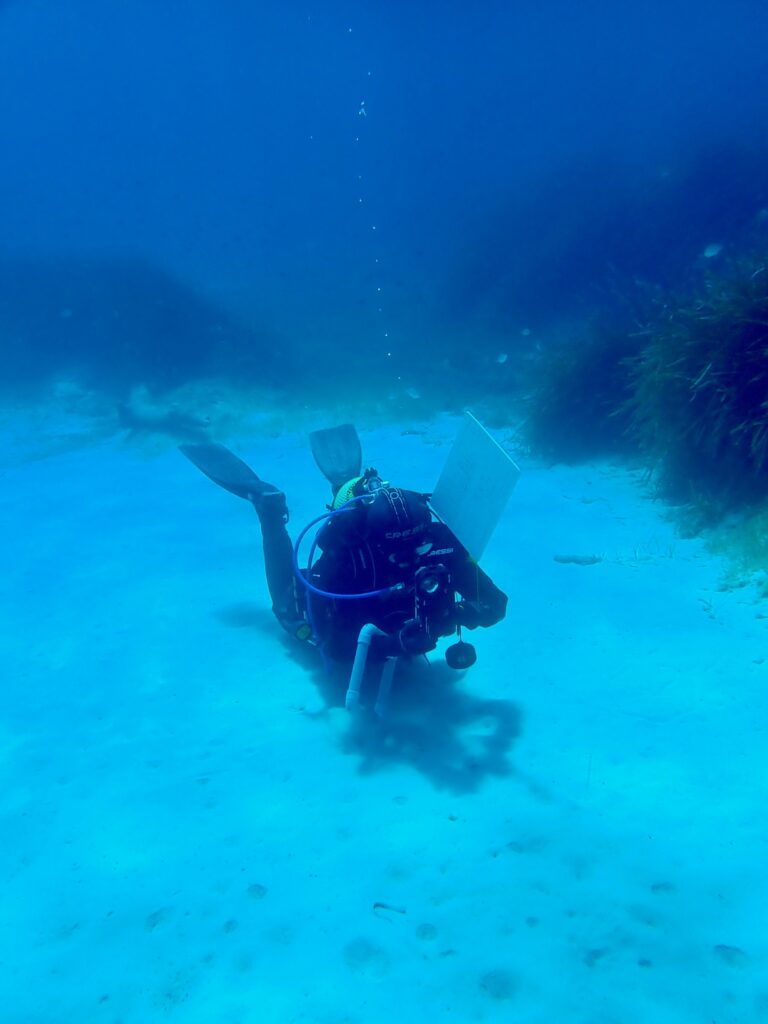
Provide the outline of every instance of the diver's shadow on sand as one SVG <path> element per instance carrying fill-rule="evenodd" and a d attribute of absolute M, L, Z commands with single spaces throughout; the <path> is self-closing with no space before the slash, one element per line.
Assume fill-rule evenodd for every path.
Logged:
<path fill-rule="evenodd" d="M 224 624 L 238 628 L 263 630 L 268 628 L 274 633 L 275 620 L 271 613 L 255 602 L 241 602 L 225 606 L 217 610 L 215 614 L 217 619 Z"/>
<path fill-rule="evenodd" d="M 325 703 L 332 706 L 338 702 L 338 686 L 334 688 L 332 680 L 322 669 L 322 661 L 318 650 L 310 644 L 294 640 L 285 633 L 278 624 L 272 612 L 260 604 L 253 602 L 241 602 L 220 607 L 215 614 L 217 619 L 225 625 L 239 629 L 244 629 L 263 633 L 283 648 L 286 656 L 317 677 L 315 681 L 321 691 Z M 341 699 L 343 704 L 343 689 Z"/>
<path fill-rule="evenodd" d="M 351 716 L 349 729 L 342 738 L 342 749 L 360 757 L 360 773 L 368 774 L 396 764 L 408 764 L 431 780 L 437 788 L 464 794 L 477 790 L 486 778 L 511 775 L 514 771 L 508 757 L 514 741 L 520 733 L 521 717 L 519 708 L 510 701 L 477 697 L 462 689 L 462 675 L 436 661 L 428 665 L 420 660 L 402 661 L 397 668 L 389 710 L 384 719 L 378 719 L 368 707 Z M 369 705 L 373 705 L 373 696 L 363 691 Z"/>
<path fill-rule="evenodd" d="M 461 793 L 476 791 L 486 778 L 512 775 L 509 753 L 520 731 L 521 717 L 519 708 L 510 701 L 478 697 L 466 692 L 461 673 L 452 670 L 434 655 L 430 665 L 421 659 L 401 660 L 397 666 L 387 716 L 380 720 L 373 712 L 381 665 L 373 664 L 367 672 L 362 691 L 363 708 L 349 716 L 349 723 L 340 740 L 343 752 L 359 757 L 359 771 L 364 774 L 385 770 L 388 766 L 408 764 L 431 780 L 435 787 Z M 350 668 L 333 664 L 324 665 L 319 651 L 311 645 L 296 643 L 280 631 L 270 611 L 255 603 L 242 603 L 225 606 L 217 612 L 217 618 L 226 625 L 267 632 L 283 643 L 286 655 L 310 672 L 327 708 L 343 707 Z"/>

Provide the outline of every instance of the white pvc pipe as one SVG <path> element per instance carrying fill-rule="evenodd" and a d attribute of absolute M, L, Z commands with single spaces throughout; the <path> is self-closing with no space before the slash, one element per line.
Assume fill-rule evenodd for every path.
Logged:
<path fill-rule="evenodd" d="M 387 634 L 374 625 L 369 623 L 363 626 L 358 637 L 357 647 L 345 700 L 346 710 L 354 710 L 359 704 L 360 692 L 371 642 L 374 636 L 387 636 Z"/>

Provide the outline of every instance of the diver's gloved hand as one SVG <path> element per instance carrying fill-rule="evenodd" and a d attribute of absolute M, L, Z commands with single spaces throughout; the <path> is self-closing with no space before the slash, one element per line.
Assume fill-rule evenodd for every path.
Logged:
<path fill-rule="evenodd" d="M 462 601 L 456 604 L 456 624 L 472 630 L 482 624 L 483 616 L 483 607 L 479 602 L 473 601 Z"/>
<path fill-rule="evenodd" d="M 417 619 L 409 619 L 404 624 L 396 634 L 397 644 L 401 653 L 412 655 L 419 655 L 424 654 L 435 649 L 436 643 L 422 622 Z"/>
<path fill-rule="evenodd" d="M 289 515 L 285 493 L 278 490 L 266 490 L 256 494 L 251 494 L 250 499 L 258 515 L 262 525 L 274 525 L 287 523 Z"/>

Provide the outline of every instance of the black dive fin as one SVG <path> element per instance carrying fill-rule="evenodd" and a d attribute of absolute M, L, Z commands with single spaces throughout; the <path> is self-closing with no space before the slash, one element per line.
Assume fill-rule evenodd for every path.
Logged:
<path fill-rule="evenodd" d="M 223 445 L 214 442 L 204 444 L 184 444 L 179 446 L 179 450 L 200 470 L 215 483 L 239 497 L 252 501 L 266 491 L 276 490 L 264 483 L 246 464 Z"/>
<path fill-rule="evenodd" d="M 362 452 L 360 440 L 353 424 L 345 424 L 340 426 L 311 432 L 309 436 L 311 448 L 316 464 L 333 488 L 334 492 L 348 480 L 361 474 L 362 470 Z"/>

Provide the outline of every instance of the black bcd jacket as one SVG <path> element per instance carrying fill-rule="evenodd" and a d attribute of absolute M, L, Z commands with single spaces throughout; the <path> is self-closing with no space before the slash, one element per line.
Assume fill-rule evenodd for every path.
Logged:
<path fill-rule="evenodd" d="M 309 581 L 322 591 L 347 595 L 382 590 L 401 584 L 401 588 L 376 596 L 351 599 L 321 597 L 310 592 L 308 596 L 308 610 L 315 633 L 326 652 L 333 658 L 348 658 L 353 656 L 359 633 L 364 625 L 371 623 L 387 634 L 390 641 L 384 652 L 420 654 L 435 648 L 438 638 L 454 634 L 458 625 L 471 629 L 492 626 L 504 618 L 508 598 L 474 561 L 449 528 L 441 522 L 432 521 L 419 537 L 419 549 L 423 553 L 397 551 L 373 538 L 362 538 L 346 528 L 343 516 L 328 521 L 318 536 L 318 546 L 322 552 L 309 571 Z"/>

